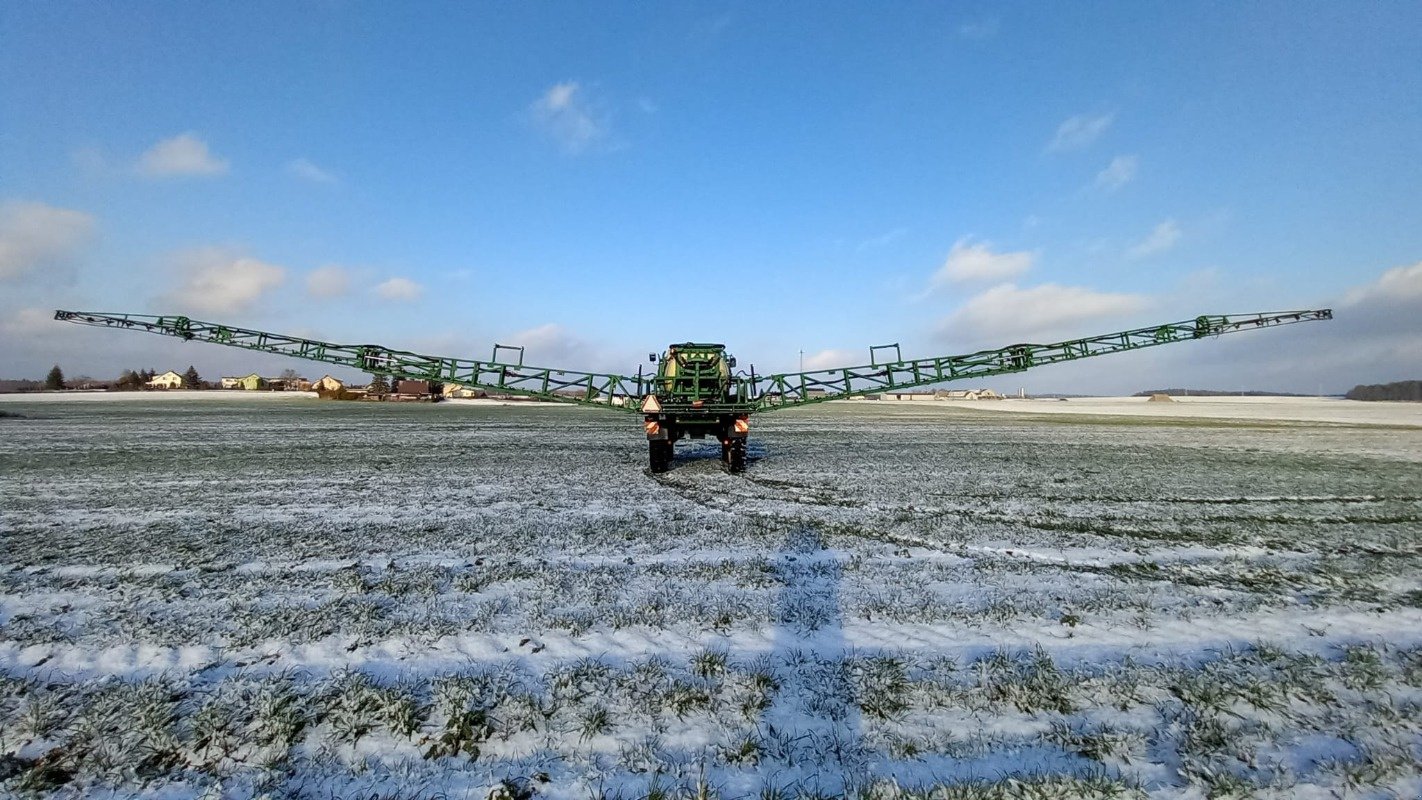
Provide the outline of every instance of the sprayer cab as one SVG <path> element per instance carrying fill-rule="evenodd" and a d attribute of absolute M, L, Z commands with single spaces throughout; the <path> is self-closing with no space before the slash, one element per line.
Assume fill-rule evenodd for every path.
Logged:
<path fill-rule="evenodd" d="M 659 360 L 654 353 L 649 357 L 659 363 L 649 392 L 643 399 L 644 428 L 649 442 L 650 467 L 653 472 L 663 472 L 670 468 L 675 441 L 682 438 L 698 439 L 714 436 L 722 443 L 722 461 L 731 473 L 744 470 L 746 438 L 749 430 L 748 419 L 752 406 L 746 387 L 733 374 L 736 363 L 721 344 L 687 342 L 670 345 Z"/>

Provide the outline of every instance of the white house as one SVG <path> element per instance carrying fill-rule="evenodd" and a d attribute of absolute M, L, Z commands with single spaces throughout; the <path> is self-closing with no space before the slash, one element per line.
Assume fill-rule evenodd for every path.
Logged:
<path fill-rule="evenodd" d="M 156 376 L 147 382 L 146 386 L 151 389 L 173 389 L 182 388 L 183 382 L 183 376 L 171 370 Z"/>

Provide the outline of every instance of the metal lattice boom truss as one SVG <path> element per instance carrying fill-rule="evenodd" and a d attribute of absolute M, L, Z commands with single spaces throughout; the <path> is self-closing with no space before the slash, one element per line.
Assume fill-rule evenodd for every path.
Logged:
<path fill-rule="evenodd" d="M 1244 331 L 1332 318 L 1331 309 L 1316 310 L 1204 316 L 1191 320 L 1047 344 L 1021 344 L 963 355 L 902 360 L 897 344 L 871 348 L 869 365 L 814 371 L 733 378 L 731 395 L 738 400 L 714 410 L 764 412 L 850 397 L 1021 372 L 1028 368 Z M 56 320 L 100 327 L 135 330 L 311 360 L 404 379 L 432 381 L 500 393 L 638 412 L 638 404 L 627 399 L 641 398 L 655 388 L 652 376 L 627 376 L 527 366 L 522 363 L 522 349 L 495 345 L 494 358 L 487 361 L 429 356 L 372 344 L 348 345 L 210 323 L 184 317 L 61 311 L 56 311 Z M 500 351 L 519 352 L 517 364 L 497 360 Z M 878 360 L 879 353 L 893 351 L 892 359 Z"/>

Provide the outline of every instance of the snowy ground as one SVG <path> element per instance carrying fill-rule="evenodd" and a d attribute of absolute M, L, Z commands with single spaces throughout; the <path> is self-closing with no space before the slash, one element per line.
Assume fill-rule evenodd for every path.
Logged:
<path fill-rule="evenodd" d="M 672 473 L 650 477 L 635 417 L 612 412 L 461 404 L 362 404 L 272 397 L 142 402 L 5 402 L 0 442 L 0 794 L 482 798 L 501 784 L 510 797 L 884 796 L 952 785 L 955 797 L 1417 796 L 1422 790 L 1422 428 L 1229 418 L 1170 419 L 994 413 L 969 404 L 838 404 L 753 417 L 750 470 L 742 477 L 721 473 L 717 449 L 682 445 Z"/>
<path fill-rule="evenodd" d="M 1156 417 L 1164 419 L 1188 420 L 1197 419 L 1380 425 L 1422 428 L 1422 404 L 1401 402 L 1369 402 L 1345 400 L 1340 398 L 1278 397 L 1178 397 L 1169 402 L 1152 401 L 1143 397 L 1076 398 L 1068 400 L 1043 399 L 987 401 L 939 401 L 946 405 L 989 411 L 1034 414 L 1056 414 L 1102 416 Z"/>

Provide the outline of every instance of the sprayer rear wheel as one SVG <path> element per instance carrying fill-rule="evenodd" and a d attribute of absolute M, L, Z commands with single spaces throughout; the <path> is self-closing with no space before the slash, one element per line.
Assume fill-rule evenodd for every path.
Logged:
<path fill-rule="evenodd" d="M 672 461 L 673 445 L 670 441 L 654 440 L 649 440 L 649 454 L 650 472 L 655 473 L 663 473 L 669 470 Z"/>
<path fill-rule="evenodd" d="M 729 453 L 725 460 L 728 471 L 733 474 L 743 472 L 745 468 L 746 454 L 746 439 L 732 439 L 728 447 Z"/>

